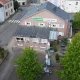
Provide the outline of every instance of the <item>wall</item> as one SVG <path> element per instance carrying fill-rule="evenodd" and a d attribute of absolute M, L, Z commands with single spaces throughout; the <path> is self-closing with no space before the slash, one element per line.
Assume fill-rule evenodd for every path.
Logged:
<path fill-rule="evenodd" d="M 78 12 L 80 11 L 80 1 L 75 1 L 77 0 L 73 1 L 66 1 L 65 6 L 65 11 L 69 13 L 73 13 Z M 76 2 L 78 2 L 77 6 L 76 3 Z"/>
<path fill-rule="evenodd" d="M 5 20 L 4 15 L 4 8 L 2 6 L 0 9 L 0 22 L 3 22 Z"/>
<path fill-rule="evenodd" d="M 35 42 L 35 40 L 34 40 L 34 42 L 33 42 L 33 38 L 28 38 L 28 37 L 18 37 L 18 36 L 15 36 L 13 38 L 14 39 L 14 47 L 22 47 L 22 48 L 30 47 L 39 50 L 41 49 L 42 50 L 42 49 L 44 50 L 50 47 L 50 45 L 49 42 L 46 43 L 41 43 L 41 42 Z M 17 41 L 17 39 L 16 38 L 23 38 L 24 39 L 24 41 Z M 47 39 L 46 40 L 48 41 Z M 36 39 L 36 38 L 35 39 Z M 38 38 L 37 38 L 38 39 Z"/>
<path fill-rule="evenodd" d="M 58 27 L 57 29 L 59 32 L 64 32 L 64 36 L 67 36 L 69 34 L 67 32 L 68 31 L 68 28 L 67 27 L 69 27 L 69 26 L 68 24 L 67 21 L 64 21 L 64 20 L 57 16 L 56 15 L 46 10 L 42 11 L 28 18 L 26 18 L 27 19 L 21 20 L 21 22 L 20 22 L 21 25 L 25 25 L 25 26 L 28 26 L 24 23 L 31 22 L 31 25 L 30 26 L 39 26 L 39 23 L 44 23 L 45 24 L 44 27 L 49 27 L 50 26 L 51 27 L 52 23 L 53 25 L 55 24 L 55 25 L 57 25 Z M 49 21 L 35 21 L 35 20 L 33 20 L 33 18 L 37 18 L 38 17 L 39 18 L 55 19 L 55 21 L 52 22 L 53 21 L 49 22 Z M 64 28 L 59 28 L 60 26 L 62 27 L 63 26 L 64 26 Z M 45 14 L 44 16 L 43 14 Z M 61 25 L 63 25 L 61 26 Z"/>
<path fill-rule="evenodd" d="M 5 19 L 9 18 L 13 13 L 14 15 L 14 8 L 13 1 L 10 1 L 4 4 L 5 17 Z M 6 11 L 8 15 L 6 17 Z M 11 11 L 12 8 L 12 13 Z M 9 8 L 8 6 L 9 4 Z M 12 5 L 11 6 L 11 4 L 12 4 Z"/>

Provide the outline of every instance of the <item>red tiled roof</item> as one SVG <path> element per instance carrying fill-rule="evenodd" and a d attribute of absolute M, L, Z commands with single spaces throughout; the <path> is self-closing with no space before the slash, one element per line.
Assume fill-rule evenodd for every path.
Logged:
<path fill-rule="evenodd" d="M 2 2 L 3 4 L 8 2 L 9 1 L 11 0 L 0 0 L 1 4 Z"/>

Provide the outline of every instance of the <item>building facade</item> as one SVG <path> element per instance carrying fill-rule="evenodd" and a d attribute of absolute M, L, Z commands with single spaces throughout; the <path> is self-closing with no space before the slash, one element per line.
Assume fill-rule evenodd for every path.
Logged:
<path fill-rule="evenodd" d="M 5 20 L 4 13 L 4 8 L 2 4 L 0 4 L 0 22 L 3 22 Z"/>
<path fill-rule="evenodd" d="M 47 28 L 43 27 L 42 29 L 42 27 L 38 27 L 32 26 L 27 27 L 23 26 L 25 27 L 21 26 L 23 27 L 19 27 L 15 33 L 13 37 L 14 42 L 14 46 L 12 47 L 18 47 L 23 48 L 30 47 L 35 49 L 36 51 L 36 49 L 39 50 L 45 50 L 50 48 L 50 41 L 53 41 L 58 39 L 58 35 L 57 31 L 53 30 L 53 28 Z M 53 35 L 54 32 L 55 35 Z"/>
<path fill-rule="evenodd" d="M 48 3 L 45 3 L 42 5 L 41 6 L 32 8 L 31 12 L 30 9 L 28 13 L 27 11 L 27 15 L 26 13 L 20 21 L 20 24 L 23 25 L 25 25 L 25 27 L 28 26 L 33 26 L 46 27 L 46 28 L 49 27 L 57 29 L 57 30 L 61 36 L 65 36 L 68 37 L 69 35 L 69 30 L 70 28 L 69 23 L 69 19 L 68 21 L 69 17 L 68 14 L 64 11 L 57 7 L 51 3 L 47 2 Z M 35 12 L 33 12 L 34 9 Z M 46 9 L 47 8 L 49 9 Z"/>
<path fill-rule="evenodd" d="M 27 4 L 27 0 L 17 0 L 18 3 L 22 6 L 23 6 Z"/>
<path fill-rule="evenodd" d="M 13 0 L 0 0 L 0 4 L 2 4 L 4 9 L 3 8 L 4 12 L 3 10 L 4 14 L 5 15 L 1 15 L 4 16 L 4 20 L 8 18 L 12 15 L 14 14 L 14 9 Z"/>
<path fill-rule="evenodd" d="M 75 13 L 80 11 L 80 0 L 48 0 L 48 1 L 57 6 L 69 13 Z"/>

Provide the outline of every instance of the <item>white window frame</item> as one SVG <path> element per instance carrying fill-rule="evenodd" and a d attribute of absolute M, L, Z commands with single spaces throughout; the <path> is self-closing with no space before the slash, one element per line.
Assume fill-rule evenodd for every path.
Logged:
<path fill-rule="evenodd" d="M 45 23 L 39 23 L 38 26 L 43 27 L 45 26 Z M 41 24 L 42 24 L 42 25 L 41 26 Z"/>
<path fill-rule="evenodd" d="M 64 28 L 64 24 L 59 24 L 59 28 Z"/>
<path fill-rule="evenodd" d="M 47 45 L 48 41 L 47 39 L 46 39 L 41 39 L 40 43 L 46 43 Z"/>
<path fill-rule="evenodd" d="M 51 24 L 51 27 L 54 28 L 58 28 L 58 24 Z M 53 27 L 53 25 L 54 25 L 54 26 Z"/>
<path fill-rule="evenodd" d="M 32 42 L 35 43 L 39 43 L 39 38 L 32 38 Z"/>
<path fill-rule="evenodd" d="M 26 22 L 25 20 L 25 25 L 30 26 L 31 26 L 31 22 Z"/>
<path fill-rule="evenodd" d="M 64 32 L 59 32 L 59 35 L 64 36 Z"/>
<path fill-rule="evenodd" d="M 23 38 L 23 41 L 25 41 L 23 37 L 18 37 L 16 37 L 16 42 L 17 41 L 22 41 L 21 38 Z M 17 38 L 19 38 L 19 40 L 17 40 Z"/>

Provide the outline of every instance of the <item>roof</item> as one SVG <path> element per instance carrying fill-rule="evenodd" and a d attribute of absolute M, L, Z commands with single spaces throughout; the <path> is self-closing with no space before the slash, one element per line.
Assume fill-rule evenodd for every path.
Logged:
<path fill-rule="evenodd" d="M 3 7 L 2 3 L 1 5 L 0 3 L 0 7 Z"/>
<path fill-rule="evenodd" d="M 32 6 L 21 19 L 21 20 L 25 20 L 24 19 L 29 17 L 40 11 L 45 10 L 47 10 L 51 12 L 57 16 L 65 20 L 69 19 L 69 17 L 68 13 L 61 9 L 55 5 L 49 2 L 45 2 L 47 3 L 44 3 L 38 6 L 38 5 L 36 6 Z"/>
<path fill-rule="evenodd" d="M 0 2 L 2 2 L 4 4 L 12 0 L 0 0 Z"/>
<path fill-rule="evenodd" d="M 52 28 L 51 28 L 47 27 L 49 28 L 41 27 L 31 27 L 33 26 L 29 27 L 24 27 L 26 26 L 22 27 L 19 26 L 17 30 L 16 31 L 13 36 L 24 37 L 31 37 L 35 38 L 38 37 L 44 39 L 49 39 L 50 30 L 51 31 L 54 29 Z"/>

